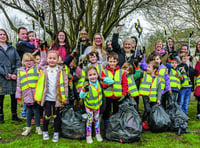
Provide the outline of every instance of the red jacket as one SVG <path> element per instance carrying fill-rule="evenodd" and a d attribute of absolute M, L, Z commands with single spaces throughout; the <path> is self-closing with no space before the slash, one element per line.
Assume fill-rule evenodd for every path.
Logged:
<path fill-rule="evenodd" d="M 123 72 L 122 77 L 122 85 L 121 83 L 122 87 L 122 95 L 125 96 L 127 95 L 128 91 L 128 82 L 125 72 Z M 115 70 L 113 69 L 112 69 L 109 65 L 105 68 L 114 74 L 115 71 L 121 68 L 117 65 Z M 102 84 L 103 88 L 105 89 L 109 87 L 109 85 L 107 84 Z M 106 75 L 104 71 L 102 71 L 101 76 L 101 78 L 104 78 Z M 117 97 L 113 96 L 112 95 L 111 99 L 117 99 Z"/>
<path fill-rule="evenodd" d="M 195 76 L 198 77 L 196 76 L 200 75 L 200 61 L 198 61 L 195 67 Z M 200 96 L 200 86 L 196 87 L 194 94 L 194 96 Z"/>

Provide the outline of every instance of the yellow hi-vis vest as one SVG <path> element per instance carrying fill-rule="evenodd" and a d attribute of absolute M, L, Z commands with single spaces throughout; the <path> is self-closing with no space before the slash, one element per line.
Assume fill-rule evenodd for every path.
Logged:
<path fill-rule="evenodd" d="M 195 77 L 195 88 L 199 86 L 200 86 L 200 75 L 196 76 L 198 77 Z"/>
<path fill-rule="evenodd" d="M 91 109 L 97 110 L 98 109 L 99 109 L 102 104 L 102 92 L 103 94 L 102 89 L 98 81 L 98 88 L 96 89 L 94 85 L 90 84 L 89 85 L 89 91 L 84 101 L 85 106 Z"/>
<path fill-rule="evenodd" d="M 100 76 L 103 70 L 103 68 L 102 63 L 97 63 L 96 66 L 97 71 L 99 75 Z"/>
<path fill-rule="evenodd" d="M 67 75 L 69 75 L 70 71 L 70 69 L 66 64 L 64 67 Z"/>
<path fill-rule="evenodd" d="M 161 84 L 161 77 L 160 79 L 157 75 L 156 77 L 153 81 L 153 78 L 148 74 L 146 73 L 148 72 L 144 72 L 143 75 L 143 77 L 140 84 L 139 90 L 139 94 L 143 96 L 149 96 L 149 100 L 152 102 L 156 102 L 157 100 L 157 89 L 160 82 Z"/>
<path fill-rule="evenodd" d="M 165 90 L 165 75 L 167 72 L 167 68 L 161 68 L 157 73 L 158 75 L 161 79 L 161 89 L 164 90 Z"/>
<path fill-rule="evenodd" d="M 121 97 L 122 95 L 122 78 L 123 70 L 119 69 L 115 71 L 114 76 L 110 71 L 106 69 L 105 72 L 106 77 L 108 77 L 114 80 L 114 84 L 110 86 L 104 90 L 105 97 L 112 97 L 114 95 L 116 97 Z"/>
<path fill-rule="evenodd" d="M 36 85 L 35 94 L 34 93 L 34 98 L 37 102 L 41 102 L 42 100 L 44 90 L 45 84 L 45 75 L 44 70 L 41 74 L 41 75 Z M 64 90 L 64 72 L 62 69 L 59 74 L 59 92 L 58 96 L 59 96 L 58 100 L 61 102 L 65 103 L 66 102 L 66 98 Z"/>
<path fill-rule="evenodd" d="M 23 71 L 25 70 L 21 71 L 23 70 L 18 70 L 18 75 L 20 79 L 21 91 L 23 91 L 29 88 L 35 88 L 36 86 L 36 85 L 38 78 L 39 74 L 39 70 L 38 70 L 36 65 L 35 64 L 33 68 L 32 66 L 32 68 L 27 71 L 29 72 Z"/>
<path fill-rule="evenodd" d="M 177 71 L 171 68 L 171 70 L 169 74 L 170 84 L 171 88 L 178 88 L 180 91 L 181 87 L 181 83 L 180 78 L 178 78 L 176 77 L 177 73 L 180 75 L 181 75 L 179 71 L 177 69 Z"/>
<path fill-rule="evenodd" d="M 82 88 L 83 84 L 85 80 L 85 73 L 82 69 L 82 75 L 80 79 L 78 81 L 76 85 L 76 89 Z"/>
<path fill-rule="evenodd" d="M 185 74 L 183 74 L 183 76 L 185 80 L 181 85 L 181 87 L 183 86 L 186 87 L 184 86 L 189 86 L 189 79 L 187 75 Z"/>
<path fill-rule="evenodd" d="M 129 75 L 131 76 L 127 76 L 128 84 L 128 88 L 129 94 L 133 97 L 135 97 L 139 95 L 136 84 L 135 83 L 135 79 L 134 81 L 133 75 Z"/>

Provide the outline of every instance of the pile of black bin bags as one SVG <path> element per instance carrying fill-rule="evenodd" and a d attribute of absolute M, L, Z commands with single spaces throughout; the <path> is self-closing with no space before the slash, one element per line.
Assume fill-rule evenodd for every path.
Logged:
<path fill-rule="evenodd" d="M 107 140 L 116 141 L 126 143 L 134 142 L 135 141 L 139 141 L 141 137 L 142 132 L 142 128 L 141 121 L 140 117 L 134 106 L 136 104 L 128 100 L 124 100 L 122 104 L 119 105 L 119 111 L 115 114 L 110 117 L 108 123 L 105 136 Z"/>

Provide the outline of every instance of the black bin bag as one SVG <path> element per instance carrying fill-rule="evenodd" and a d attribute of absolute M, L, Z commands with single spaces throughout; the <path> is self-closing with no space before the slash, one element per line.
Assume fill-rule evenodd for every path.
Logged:
<path fill-rule="evenodd" d="M 85 117 L 79 112 L 81 111 L 73 111 L 75 110 L 71 107 L 66 106 L 63 110 L 61 120 L 61 131 L 62 137 L 66 138 L 75 139 L 82 139 L 86 137 L 86 124 L 87 116 Z"/>
<path fill-rule="evenodd" d="M 180 108 L 178 104 L 177 105 L 178 94 L 174 93 L 172 93 L 172 95 L 168 98 L 169 100 L 169 104 L 167 106 L 166 112 L 168 113 L 172 122 L 171 127 L 170 126 L 171 131 L 178 131 L 180 129 L 183 131 L 187 129 L 188 123 L 189 118 L 188 117 Z"/>
<path fill-rule="evenodd" d="M 140 117 L 136 110 L 135 111 L 134 105 L 132 102 L 124 100 L 122 104 L 119 105 L 119 111 L 115 114 L 110 117 L 108 121 L 108 125 L 107 127 L 105 136 L 107 140 L 116 141 L 126 143 L 128 143 L 140 140 L 142 132 L 142 128 L 141 121 Z"/>
<path fill-rule="evenodd" d="M 157 104 L 155 104 L 151 109 L 149 116 L 149 118 L 148 123 L 151 131 L 154 132 L 163 132 L 168 130 L 170 126 L 171 122 L 169 115 L 166 113 L 162 106 L 161 106 Z"/>

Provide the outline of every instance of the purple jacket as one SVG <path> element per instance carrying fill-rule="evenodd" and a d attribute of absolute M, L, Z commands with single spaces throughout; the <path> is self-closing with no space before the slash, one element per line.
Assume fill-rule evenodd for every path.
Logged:
<path fill-rule="evenodd" d="M 169 77 L 168 72 L 165 74 L 165 90 L 162 90 L 162 94 L 166 94 L 165 93 L 171 90 Z M 146 71 L 147 69 L 147 63 L 145 61 L 145 55 L 143 55 L 143 60 L 141 62 L 140 66 L 142 70 Z M 162 63 L 159 67 L 158 71 L 162 68 L 166 68 L 166 65 L 165 67 Z"/>
<path fill-rule="evenodd" d="M 23 91 L 21 91 L 20 77 L 19 76 L 17 72 L 17 81 L 16 92 L 15 97 L 20 100 L 22 97 L 25 104 L 31 104 L 35 102 L 34 98 L 35 88 L 30 88 Z M 40 70 L 46 63 L 46 52 L 40 52 L 41 54 L 41 61 L 38 65 L 34 65 L 33 67 L 29 68 L 28 70 L 32 68 L 35 66 L 37 66 L 38 70 Z M 18 69 L 18 70 L 22 71 L 26 71 L 25 67 L 23 66 Z"/>

